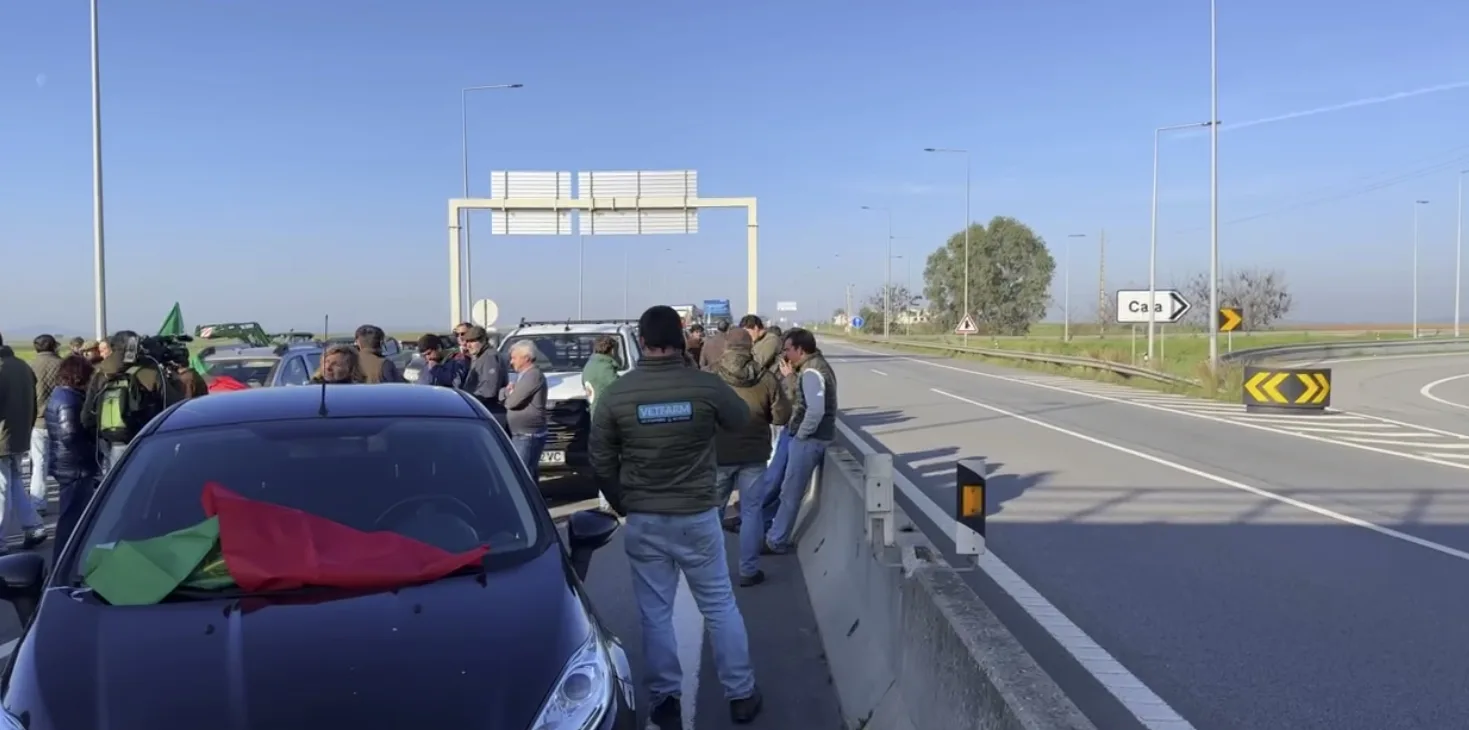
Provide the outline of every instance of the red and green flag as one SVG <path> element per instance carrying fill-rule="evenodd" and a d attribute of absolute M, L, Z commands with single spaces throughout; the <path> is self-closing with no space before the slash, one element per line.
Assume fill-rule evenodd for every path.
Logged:
<path fill-rule="evenodd" d="M 156 538 L 98 546 L 89 553 L 84 570 L 84 582 L 112 605 L 146 605 L 158 603 L 177 588 L 217 589 L 234 585 L 247 592 L 283 591 L 308 586 L 363 590 L 380 590 L 435 580 L 481 561 L 490 548 L 483 546 L 457 554 L 387 531 L 366 532 L 298 510 L 244 497 L 212 481 L 203 490 L 203 507 L 208 520 Z"/>

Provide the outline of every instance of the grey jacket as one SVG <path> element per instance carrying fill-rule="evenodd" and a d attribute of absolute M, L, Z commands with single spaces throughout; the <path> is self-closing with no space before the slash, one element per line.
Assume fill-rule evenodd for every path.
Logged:
<path fill-rule="evenodd" d="M 507 366 L 497 351 L 487 349 L 479 355 L 472 358 L 468 366 L 468 373 L 461 388 L 473 395 L 493 412 L 504 412 L 504 407 L 500 400 L 502 392 L 508 384 Z"/>
<path fill-rule="evenodd" d="M 504 399 L 504 405 L 506 409 L 508 430 L 512 436 L 528 436 L 545 432 L 548 423 L 547 412 L 547 385 L 544 375 L 538 367 L 532 366 L 519 374 L 518 378 L 509 388 Z"/>

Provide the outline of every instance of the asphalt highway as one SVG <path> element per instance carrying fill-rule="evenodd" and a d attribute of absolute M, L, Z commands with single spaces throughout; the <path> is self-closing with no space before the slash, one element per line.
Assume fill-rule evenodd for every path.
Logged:
<path fill-rule="evenodd" d="M 754 588 L 736 588 L 736 598 L 747 624 L 757 681 L 765 698 L 764 712 L 752 725 L 736 726 L 730 720 L 728 706 L 719 684 L 702 619 L 685 591 L 675 609 L 675 625 L 681 640 L 681 661 L 686 672 L 684 710 L 688 730 L 723 730 L 736 727 L 752 728 L 832 730 L 842 729 L 842 718 L 798 561 L 792 556 L 764 559 L 767 582 Z M 631 593 L 632 579 L 620 534 L 595 556 L 585 585 L 602 620 L 624 642 L 635 677 L 641 682 L 642 660 L 640 619 Z M 548 480 L 544 492 L 554 517 L 598 505 L 594 490 L 571 480 Z M 22 628 L 9 604 L 0 604 L 0 659 L 10 654 Z M 736 540 L 730 535 L 726 541 L 731 568 L 735 572 Z M 53 486 L 52 509 L 46 524 L 54 528 L 56 503 Z M 37 549 L 50 559 L 53 543 L 49 541 Z M 12 545 L 20 540 L 18 530 L 7 536 Z"/>
<path fill-rule="evenodd" d="M 1455 353 L 1373 358 L 1351 358 L 1322 364 L 1333 370 L 1333 406 L 1344 410 L 1400 420 L 1427 427 L 1469 434 L 1469 354 Z"/>
<path fill-rule="evenodd" d="M 951 510 L 955 459 L 982 456 L 990 467 L 988 548 L 1016 577 L 986 570 L 969 573 L 972 584 L 1099 727 L 1165 730 L 1363 730 L 1469 728 L 1469 623 L 1462 620 L 1469 601 L 1469 465 L 1429 456 L 1421 447 L 1356 441 L 1417 441 L 1377 435 L 1389 424 L 1360 415 L 1254 416 L 1236 406 L 960 361 L 827 342 L 824 346 L 837 374 L 843 419 L 866 444 L 890 452 L 898 469 L 930 499 Z M 1076 638 L 1045 631 L 1037 600 L 1017 600 L 1015 581 L 1035 590 L 1101 648 L 1081 649 Z M 1126 691 L 1134 681 L 1160 700 L 1150 705 Z"/>

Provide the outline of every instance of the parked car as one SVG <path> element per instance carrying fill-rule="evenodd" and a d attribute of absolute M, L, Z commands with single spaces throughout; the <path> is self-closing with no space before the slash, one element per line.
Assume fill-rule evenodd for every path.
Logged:
<path fill-rule="evenodd" d="M 571 515 L 564 543 L 530 475 L 484 407 L 456 390 L 392 385 L 265 388 L 179 402 L 146 425 L 107 475 L 49 573 L 42 554 L 26 551 L 0 556 L 0 599 L 12 603 L 24 628 L 0 680 L 0 729 L 50 730 L 89 727 L 158 728 L 187 724 L 266 728 L 329 724 L 358 729 L 440 727 L 633 729 L 636 709 L 631 674 L 623 645 L 601 622 L 582 585 L 592 552 L 610 541 L 619 523 L 613 516 L 591 510 Z M 126 545 L 209 532 L 211 517 L 216 542 L 188 579 L 169 578 L 160 595 L 139 598 L 138 583 L 160 581 L 157 569 L 108 583 L 99 576 L 131 564 L 113 561 Z M 349 537 L 416 546 L 413 551 L 472 556 L 444 575 L 364 588 L 387 567 L 379 557 L 344 567 L 304 557 L 344 546 Z M 291 570 L 265 573 L 276 584 L 247 587 L 256 563 L 239 560 L 249 543 L 273 558 L 338 577 L 288 581 Z M 252 508 L 228 513 L 210 500 L 221 495 Z M 302 541 L 301 524 L 334 525 Z M 339 584 L 345 569 L 358 588 Z"/>
<path fill-rule="evenodd" d="M 320 344 L 310 342 L 290 345 L 283 344 L 272 347 L 226 347 L 202 353 L 200 359 L 205 364 L 205 379 L 213 383 L 216 378 L 230 378 L 250 388 L 306 385 L 319 367 L 323 350 Z"/>

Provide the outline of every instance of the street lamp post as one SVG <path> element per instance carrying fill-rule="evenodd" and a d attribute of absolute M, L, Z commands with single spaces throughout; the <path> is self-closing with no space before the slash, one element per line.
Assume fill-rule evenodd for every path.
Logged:
<path fill-rule="evenodd" d="M 468 116 L 467 107 L 468 96 L 471 92 L 515 89 L 524 88 L 522 83 L 482 85 L 461 88 L 461 133 L 463 198 L 469 198 Z M 470 217 L 466 209 L 460 212 L 463 235 L 463 256 L 465 264 L 465 275 L 466 309 L 471 309 L 474 301 L 472 294 L 472 249 L 470 243 Z"/>
<path fill-rule="evenodd" d="M 1216 378 L 1219 371 L 1218 328 L 1212 320 L 1219 310 L 1218 285 L 1219 278 L 1218 265 L 1218 134 L 1219 130 L 1218 97 L 1217 28 L 1216 0 L 1210 0 L 1210 55 L 1211 61 L 1210 168 L 1210 273 L 1209 336 L 1210 371 Z"/>
<path fill-rule="evenodd" d="M 1419 225 L 1419 209 L 1430 201 L 1424 200 L 1415 200 L 1413 208 L 1413 234 L 1412 257 L 1413 294 L 1412 317 L 1412 337 L 1416 340 L 1419 336 L 1419 298 L 1418 293 Z"/>
<path fill-rule="evenodd" d="M 956 148 L 925 148 L 925 152 L 963 154 L 965 159 L 966 182 L 965 191 L 964 250 L 963 303 L 964 316 L 971 316 L 970 303 L 970 231 L 972 224 L 970 209 L 971 199 L 972 162 L 969 150 Z M 964 345 L 967 345 L 968 332 L 962 335 Z"/>
<path fill-rule="evenodd" d="M 1071 251 L 1071 240 L 1086 238 L 1086 234 L 1069 234 L 1066 242 L 1064 261 L 1063 330 L 1063 342 L 1070 342 L 1069 326 L 1070 322 L 1070 273 Z"/>
<path fill-rule="evenodd" d="M 94 266 L 94 319 L 95 335 L 99 341 L 107 336 L 103 199 L 103 172 L 102 159 L 101 116 L 98 0 L 91 0 L 90 7 L 91 75 L 92 109 Z"/>
<path fill-rule="evenodd" d="M 1159 173 L 1159 143 L 1162 132 L 1212 126 L 1214 122 L 1197 122 L 1155 128 L 1153 144 L 1151 221 L 1149 268 L 1149 295 L 1148 305 L 1149 312 L 1147 334 L 1147 360 L 1151 364 L 1154 353 L 1155 331 L 1156 267 Z"/>
<path fill-rule="evenodd" d="M 1455 286 L 1454 307 L 1454 337 L 1461 337 L 1460 322 L 1461 315 L 1462 271 L 1463 214 L 1463 182 L 1464 176 L 1469 170 L 1461 170 L 1458 175 L 1457 206 Z"/>
<path fill-rule="evenodd" d="M 884 320 L 883 334 L 884 338 L 889 338 L 890 334 L 891 306 L 892 258 L 893 258 L 892 249 L 893 236 L 892 231 L 892 212 L 890 208 L 881 208 L 863 205 L 861 209 L 870 211 L 885 212 L 887 217 L 887 251 L 884 296 Z"/>

